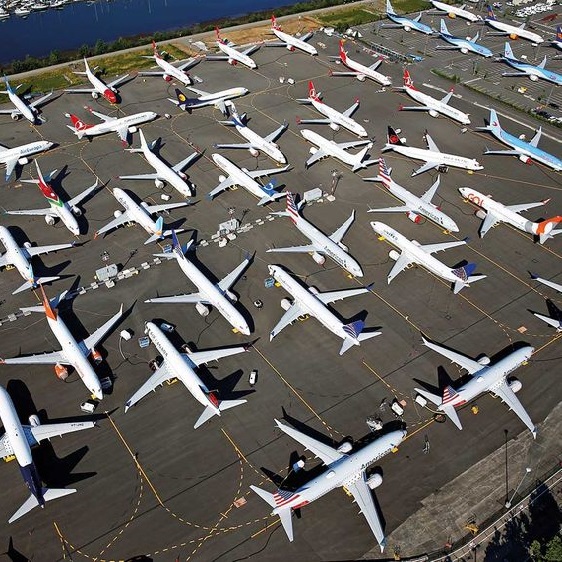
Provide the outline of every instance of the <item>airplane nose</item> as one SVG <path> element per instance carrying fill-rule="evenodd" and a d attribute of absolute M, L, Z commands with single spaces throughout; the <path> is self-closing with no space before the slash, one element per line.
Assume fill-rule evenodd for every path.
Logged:
<path fill-rule="evenodd" d="M 103 398 L 103 393 L 101 389 L 102 388 L 96 388 L 92 393 L 93 396 L 98 400 L 102 400 Z"/>

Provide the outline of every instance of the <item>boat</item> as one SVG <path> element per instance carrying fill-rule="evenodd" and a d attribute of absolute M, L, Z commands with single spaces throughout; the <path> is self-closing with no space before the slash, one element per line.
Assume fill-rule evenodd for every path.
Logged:
<path fill-rule="evenodd" d="M 28 9 L 23 7 L 19 7 L 15 9 L 14 14 L 21 17 L 27 17 L 31 12 L 32 11 Z"/>

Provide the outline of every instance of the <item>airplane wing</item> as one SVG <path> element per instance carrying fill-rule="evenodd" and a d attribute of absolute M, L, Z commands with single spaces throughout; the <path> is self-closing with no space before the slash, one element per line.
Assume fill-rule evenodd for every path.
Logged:
<path fill-rule="evenodd" d="M 503 75 L 501 76 L 508 77 L 521 77 L 526 76 L 529 74 L 525 72 L 505 72 L 501 74 Z"/>
<path fill-rule="evenodd" d="M 125 412 L 131 407 L 133 406 L 143 398 L 150 392 L 154 390 L 168 380 L 174 378 L 174 374 L 169 370 L 165 361 L 162 364 L 150 377 L 129 399 L 125 404 Z"/>
<path fill-rule="evenodd" d="M 4 109 L 0 110 L 0 114 L 12 114 L 16 115 L 21 116 L 21 111 L 18 109 L 14 107 L 13 109 Z"/>
<path fill-rule="evenodd" d="M 427 203 L 431 203 L 432 199 L 434 196 L 440 184 L 440 176 L 438 176 L 436 180 L 432 186 L 422 195 L 421 200 L 422 200 Z"/>
<path fill-rule="evenodd" d="M 129 180 L 133 179 L 138 180 L 153 180 L 160 179 L 160 178 L 159 174 L 155 173 L 145 173 L 147 174 L 143 174 L 129 175 L 119 176 L 119 179 L 125 180 Z"/>
<path fill-rule="evenodd" d="M 375 71 L 382 63 L 382 59 L 379 59 L 371 65 L 370 64 L 369 69 Z"/>
<path fill-rule="evenodd" d="M 41 254 L 46 253 L 53 252 L 64 249 L 69 248 L 75 245 L 72 243 L 68 243 L 66 244 L 62 244 L 42 246 L 38 246 L 34 247 L 26 248 L 25 249 L 27 253 L 30 257 Z"/>
<path fill-rule="evenodd" d="M 1 458 L 5 458 L 11 455 L 13 455 L 13 449 L 9 440 L 8 436 L 5 434 L 0 439 L 0 456 Z"/>
<path fill-rule="evenodd" d="M 273 252 L 303 253 L 316 252 L 314 251 L 320 252 L 321 250 L 311 243 L 310 245 L 294 246 L 290 247 L 278 248 L 273 248 L 265 251 L 275 253 Z"/>
<path fill-rule="evenodd" d="M 93 88 L 83 88 L 79 89 L 67 89 L 63 90 L 63 92 L 72 93 L 91 93 L 97 91 Z"/>
<path fill-rule="evenodd" d="M 450 90 L 441 100 L 442 103 L 444 104 L 448 104 L 453 94 L 453 90 Z"/>
<path fill-rule="evenodd" d="M 341 143 L 337 143 L 339 147 L 345 150 L 346 149 L 358 147 L 367 145 L 368 144 L 372 142 L 369 140 L 356 140 L 358 141 L 345 142 Z"/>
<path fill-rule="evenodd" d="M 229 356 L 248 351 L 247 346 L 236 346 L 238 347 L 224 348 L 215 350 L 201 351 L 182 355 L 197 366 L 208 363 L 208 362 L 218 360 L 224 357 Z"/>
<path fill-rule="evenodd" d="M 431 151 L 437 152 L 441 152 L 440 150 L 435 143 L 428 133 L 426 133 L 425 136 L 428 148 Z"/>
<path fill-rule="evenodd" d="M 430 254 L 436 253 L 440 251 L 447 250 L 447 249 L 466 244 L 465 240 L 456 241 L 443 243 L 420 245 L 420 247 L 426 252 Z"/>
<path fill-rule="evenodd" d="M 526 203 L 528 204 L 510 205 L 505 207 L 509 209 L 514 212 L 518 213 L 537 207 L 542 206 L 546 203 L 543 201 L 539 201 L 541 202 Z"/>
<path fill-rule="evenodd" d="M 424 106 L 401 106 L 400 108 L 401 110 L 420 111 L 431 111 L 429 110 L 433 109 L 426 105 L 422 105 Z"/>
<path fill-rule="evenodd" d="M 560 319 L 544 315 L 539 313 L 533 312 L 532 313 L 532 314 L 546 323 L 558 330 L 562 327 L 562 323 Z"/>
<path fill-rule="evenodd" d="M 15 215 L 35 215 L 39 216 L 48 215 L 54 215 L 52 208 L 47 208 L 45 209 L 20 210 L 10 211 L 5 211 L 6 214 Z"/>
<path fill-rule="evenodd" d="M 364 516 L 382 550 L 386 544 L 385 537 L 380 520 L 373 501 L 372 493 L 366 482 L 366 474 L 363 470 L 361 479 L 357 480 L 351 484 L 346 484 L 345 487 L 353 496 L 360 509 L 360 511 Z"/>
<path fill-rule="evenodd" d="M 207 194 L 207 198 L 212 199 L 216 195 L 235 185 L 236 185 L 236 181 L 230 176 L 223 180 L 220 184 Z"/>
<path fill-rule="evenodd" d="M 192 293 L 180 295 L 164 297 L 158 297 L 151 299 L 145 300 L 146 303 L 190 303 L 194 304 L 195 303 L 210 304 L 208 300 L 204 298 L 199 292 L 195 292 L 197 293 Z"/>
<path fill-rule="evenodd" d="M 112 327 L 118 319 L 122 316 L 123 312 L 123 305 L 121 304 L 120 310 L 116 314 L 97 329 L 89 336 L 79 344 L 83 351 L 86 351 L 85 355 L 89 354 L 91 351 L 97 344 L 107 333 Z"/>
<path fill-rule="evenodd" d="M 498 218 L 488 211 L 487 211 L 486 215 L 483 221 L 479 230 L 480 237 L 484 237 L 487 232 L 499 222 Z"/>
<path fill-rule="evenodd" d="M 172 203 L 155 205 L 151 205 L 145 208 L 151 214 L 152 214 L 177 208 L 188 206 L 188 203 L 184 201 L 185 202 Z"/>
<path fill-rule="evenodd" d="M 354 77 L 362 75 L 362 73 L 355 71 L 334 71 L 330 70 L 329 74 L 331 75 L 329 76 L 354 76 Z M 339 55 L 338 57 L 334 57 L 338 59 L 339 59 Z"/>
<path fill-rule="evenodd" d="M 78 195 L 68 201 L 67 203 L 71 208 L 77 205 L 84 199 L 94 191 L 98 186 L 98 180 L 96 179 L 95 183 L 91 186 Z"/>
<path fill-rule="evenodd" d="M 536 429 L 528 414 L 511 388 L 505 380 L 502 384 L 491 392 L 499 397 L 521 420 L 529 429 L 535 437 Z"/>
<path fill-rule="evenodd" d="M 0 267 L 6 267 L 6 265 L 10 265 L 12 264 L 12 260 L 9 260 L 7 256 L 8 252 L 7 251 L 4 255 L 0 256 Z"/>
<path fill-rule="evenodd" d="M 356 101 L 355 103 L 342 113 L 343 115 L 347 117 L 351 117 L 353 113 L 354 113 L 359 106 L 359 101 Z"/>
<path fill-rule="evenodd" d="M 311 451 L 314 455 L 322 460 L 324 464 L 328 465 L 342 458 L 344 455 L 332 447 L 321 442 L 293 428 L 281 423 L 279 420 L 275 419 L 275 422 L 278 428 L 305 447 L 306 449 Z"/>
<path fill-rule="evenodd" d="M 529 142 L 529 144 L 536 148 L 537 147 L 542 134 L 542 127 L 539 127 L 539 128 L 533 137 Z"/>
<path fill-rule="evenodd" d="M 353 222 L 355 218 L 355 211 L 353 210 L 350 216 L 329 238 L 338 245 L 343 238 Z"/>
<path fill-rule="evenodd" d="M 288 125 L 288 124 L 285 120 L 277 129 L 265 137 L 263 139 L 269 142 L 273 142 L 287 129 Z"/>
<path fill-rule="evenodd" d="M 23 426 L 27 438 L 29 431 L 33 439 L 38 443 L 45 439 L 50 439 L 56 436 L 62 437 L 64 434 L 73 432 L 94 427 L 95 423 L 90 421 L 84 422 L 59 423 L 53 424 L 41 424 L 37 426 Z M 30 445 L 34 445 L 36 443 L 30 443 Z"/>
<path fill-rule="evenodd" d="M 254 144 L 248 142 L 246 143 L 218 143 L 214 144 L 215 149 L 216 148 L 237 149 L 247 149 L 254 148 Z"/>
<path fill-rule="evenodd" d="M 111 89 L 116 86 L 124 82 L 129 76 L 129 74 L 127 74 L 123 76 L 114 80 L 111 82 L 107 83 L 107 87 Z"/>
<path fill-rule="evenodd" d="M 29 106 L 33 108 L 37 107 L 41 105 L 51 96 L 52 96 L 53 92 L 51 90 L 51 92 L 45 95 L 30 103 Z"/>
<path fill-rule="evenodd" d="M 49 353 L 39 354 L 21 357 L 2 359 L 2 362 L 6 364 L 58 364 L 56 363 L 65 364 L 70 364 L 62 350 Z"/>
<path fill-rule="evenodd" d="M 329 125 L 333 122 L 329 119 L 321 119 L 323 118 L 315 119 L 302 119 L 298 118 L 298 124 L 325 124 Z"/>
<path fill-rule="evenodd" d="M 440 354 L 467 371 L 471 375 L 483 369 L 483 365 L 461 354 L 449 349 L 429 341 L 422 335 L 423 344 Z"/>
<path fill-rule="evenodd" d="M 413 263 L 413 260 L 408 257 L 405 252 L 402 252 L 398 259 L 397 259 L 395 264 L 389 273 L 387 279 L 388 284 L 401 272 L 405 269 L 411 264 Z"/>
<path fill-rule="evenodd" d="M 354 289 L 348 289 L 336 291 L 332 291 L 319 293 L 315 295 L 319 300 L 325 304 L 329 304 L 336 301 L 345 299 L 346 298 L 369 292 L 369 289 L 364 287 Z"/>
<path fill-rule="evenodd" d="M 260 45 L 253 45 L 248 48 L 240 52 L 244 55 L 249 56 L 260 48 Z"/>
<path fill-rule="evenodd" d="M 19 159 L 18 157 L 14 157 L 5 161 L 6 167 L 6 173 L 5 175 L 7 181 L 9 177 L 10 177 L 14 170 L 17 164 Z"/>
<path fill-rule="evenodd" d="M 412 177 L 423 173 L 429 170 L 439 167 L 441 164 L 438 162 L 434 162 L 428 161 L 419 168 L 412 173 Z"/>
<path fill-rule="evenodd" d="M 127 126 L 124 126 L 119 128 L 115 131 L 123 143 L 127 143 L 127 139 L 129 130 Z"/>
<path fill-rule="evenodd" d="M 250 262 L 250 258 L 246 258 L 242 263 L 221 280 L 219 281 L 218 286 L 220 290 L 224 292 L 229 290 L 246 268 Z"/>
<path fill-rule="evenodd" d="M 165 74 L 167 74 L 162 70 L 158 70 L 160 71 L 154 70 L 156 71 L 139 71 L 138 74 L 140 76 L 162 76 Z"/>
<path fill-rule="evenodd" d="M 181 172 L 183 169 L 187 167 L 195 160 L 201 155 L 201 152 L 195 152 L 190 155 L 172 167 L 173 170 L 177 173 Z"/>
<path fill-rule="evenodd" d="M 120 216 L 114 219 L 96 231 L 95 235 L 96 237 L 109 231 L 120 226 L 129 222 L 132 220 L 128 212 L 129 211 L 124 211 Z"/>
<path fill-rule="evenodd" d="M 291 306 L 285 313 L 276 325 L 270 332 L 270 340 L 274 338 L 278 334 L 286 327 L 290 324 L 297 320 L 297 318 L 306 313 L 296 301 L 291 305 Z"/>
<path fill-rule="evenodd" d="M 305 163 L 305 167 L 307 168 L 311 166 L 315 163 L 324 158 L 328 156 L 328 155 L 325 151 L 321 149 L 317 149 L 307 160 Z"/>
<path fill-rule="evenodd" d="M 201 57 L 197 56 L 198 57 L 191 57 L 189 58 L 184 62 L 178 65 L 177 68 L 178 70 L 182 71 L 192 67 L 199 63 L 201 61 Z"/>
<path fill-rule="evenodd" d="M 262 170 L 248 171 L 247 169 L 243 169 L 244 172 L 252 178 L 254 179 L 275 174 L 286 171 L 292 166 L 287 165 L 281 168 L 278 167 L 276 168 Z"/>
<path fill-rule="evenodd" d="M 106 122 L 110 122 L 114 121 L 118 118 L 116 117 L 111 116 L 92 110 L 94 109 L 89 108 L 90 113 L 91 113 L 95 115 L 102 120 Z"/>
<path fill-rule="evenodd" d="M 401 212 L 406 212 L 406 213 L 411 211 L 411 207 L 405 205 L 403 206 L 399 206 L 383 208 L 370 209 L 366 212 L 380 212 L 384 213 Z"/>

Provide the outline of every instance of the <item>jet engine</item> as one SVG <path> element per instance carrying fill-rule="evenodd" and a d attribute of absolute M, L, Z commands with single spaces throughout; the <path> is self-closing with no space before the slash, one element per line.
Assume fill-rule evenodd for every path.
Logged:
<path fill-rule="evenodd" d="M 38 427 L 40 424 L 40 420 L 38 416 L 34 414 L 34 415 L 29 416 L 29 423 L 31 427 Z"/>
<path fill-rule="evenodd" d="M 82 211 L 77 206 L 73 206 L 72 208 L 71 206 L 71 210 L 74 215 L 79 217 L 80 216 L 82 215 Z"/>
<path fill-rule="evenodd" d="M 16 112 L 12 112 L 11 114 L 11 118 L 14 122 L 15 121 L 19 120 L 21 116 L 20 114 Z"/>
<path fill-rule="evenodd" d="M 164 74 L 163 77 L 164 80 L 168 82 L 171 82 L 172 81 L 172 77 L 167 74 Z"/>
<path fill-rule="evenodd" d="M 259 155 L 259 150 L 256 149 L 252 147 L 250 147 L 249 150 L 250 154 L 255 157 L 258 157 Z"/>
<path fill-rule="evenodd" d="M 519 392 L 520 389 L 521 391 L 522 385 L 521 381 L 514 377 L 511 378 L 507 380 L 508 384 L 511 390 L 515 393 Z"/>
<path fill-rule="evenodd" d="M 519 160 L 528 165 L 532 165 L 533 162 L 531 158 L 528 156 L 521 154 L 519 156 Z"/>
<path fill-rule="evenodd" d="M 234 59 L 230 58 L 229 57 L 228 62 L 229 64 L 235 66 L 237 65 L 238 61 Z"/>
<path fill-rule="evenodd" d="M 394 249 L 389 252 L 389 256 L 392 260 L 396 261 L 400 257 L 400 253 L 396 250 L 395 251 Z"/>
<path fill-rule="evenodd" d="M 309 289 L 310 292 L 315 295 L 319 294 L 319 290 L 314 286 L 310 286 Z"/>
<path fill-rule="evenodd" d="M 514 33 L 511 33 L 509 36 L 511 40 L 515 40 L 518 39 L 518 35 Z"/>
<path fill-rule="evenodd" d="M 177 174 L 181 179 L 186 180 L 187 180 L 187 176 L 184 172 L 178 171 Z"/>
<path fill-rule="evenodd" d="M 149 204 L 145 201 L 143 201 L 139 204 L 144 208 L 147 209 L 149 208 Z"/>
<path fill-rule="evenodd" d="M 479 209 L 480 210 L 475 211 L 475 215 L 479 218 L 483 220 L 486 218 L 487 214 L 487 212 L 483 210 Z"/>
<path fill-rule="evenodd" d="M 470 51 L 465 47 L 462 47 L 460 50 L 462 54 L 466 54 Z"/>
<path fill-rule="evenodd" d="M 352 448 L 352 444 L 348 441 L 344 441 L 337 449 L 338 453 L 346 454 L 350 452 Z"/>
<path fill-rule="evenodd" d="M 322 255 L 317 252 L 313 252 L 312 255 L 312 257 L 317 264 L 322 266 L 323 265 L 324 265 L 326 259 L 325 256 Z"/>
<path fill-rule="evenodd" d="M 416 224 L 420 224 L 422 220 L 422 217 L 419 215 L 411 211 L 410 210 L 407 214 L 408 219 L 415 223 Z"/>
<path fill-rule="evenodd" d="M 128 132 L 132 134 L 136 133 L 138 131 L 138 127 L 134 126 L 130 126 L 128 129 Z"/>
<path fill-rule="evenodd" d="M 158 179 L 156 179 L 155 182 L 155 186 L 159 189 L 160 189 L 164 188 L 165 184 L 162 180 Z"/>
<path fill-rule="evenodd" d="M 93 361 L 96 366 L 102 362 L 102 356 L 100 352 L 95 348 L 92 348 L 91 354 L 90 354 Z"/>
<path fill-rule="evenodd" d="M 286 311 L 292 306 L 292 304 L 291 300 L 287 298 L 283 298 L 281 301 L 281 308 Z"/>
<path fill-rule="evenodd" d="M 431 117 L 435 118 L 439 117 L 439 113 L 435 110 L 432 109 L 428 112 Z"/>
<path fill-rule="evenodd" d="M 331 129 L 335 131 L 339 131 L 340 127 L 338 124 L 332 122 L 329 126 L 330 126 Z"/>
<path fill-rule="evenodd" d="M 114 218 L 118 218 L 122 215 L 122 211 L 118 210 L 115 210 L 113 214 Z"/>
<path fill-rule="evenodd" d="M 225 181 L 226 177 L 227 176 L 221 175 L 219 175 L 219 182 L 223 183 L 221 182 Z"/>
<path fill-rule="evenodd" d="M 383 479 L 381 475 L 377 473 L 375 473 L 368 478 L 366 482 L 369 488 L 372 490 L 376 488 L 382 484 Z"/>
<path fill-rule="evenodd" d="M 366 76 L 363 74 L 357 74 L 356 77 L 358 81 L 364 82 L 366 80 Z"/>
<path fill-rule="evenodd" d="M 338 242 L 337 245 L 346 252 L 348 252 L 348 247 L 344 244 L 342 242 Z"/>
<path fill-rule="evenodd" d="M 531 81 L 535 82 L 539 80 L 538 76 L 534 75 L 530 75 L 529 77 Z"/>
<path fill-rule="evenodd" d="M 29 163 L 29 159 L 26 157 L 22 157 L 18 159 L 18 164 L 23 166 Z"/>
<path fill-rule="evenodd" d="M 477 358 L 477 362 L 481 365 L 485 366 L 490 364 L 491 360 L 490 359 L 487 355 L 481 355 L 481 356 Z"/>
<path fill-rule="evenodd" d="M 96 91 L 92 91 L 92 93 L 91 94 L 93 99 L 98 99 L 99 97 L 99 93 Z"/>
<path fill-rule="evenodd" d="M 31 242 L 27 241 L 25 242 L 24 242 L 23 246 L 26 248 L 31 248 L 32 246 Z"/>
<path fill-rule="evenodd" d="M 234 303 L 238 301 L 238 297 L 232 291 L 228 290 L 226 290 L 225 293 L 226 297 L 232 302 Z"/>
<path fill-rule="evenodd" d="M 198 313 L 203 317 L 209 316 L 210 310 L 208 306 L 204 304 L 199 302 L 200 303 L 196 303 L 195 307 Z"/>
<path fill-rule="evenodd" d="M 64 366 L 58 363 L 54 365 L 55 374 L 59 380 L 65 381 L 67 379 L 68 375 L 68 369 Z"/>
<path fill-rule="evenodd" d="M 291 51 L 292 52 L 296 51 L 295 50 L 295 47 L 293 45 L 287 44 L 286 46 L 287 50 Z"/>
<path fill-rule="evenodd" d="M 407 32 L 411 31 L 411 26 L 407 25 L 405 27 L 404 25 L 404 30 Z"/>
<path fill-rule="evenodd" d="M 309 153 L 312 155 L 314 155 L 318 150 L 318 148 L 314 147 L 310 147 L 309 149 Z"/>
<path fill-rule="evenodd" d="M 45 218 L 44 216 L 45 221 L 49 226 L 53 226 L 55 223 L 55 217 L 54 217 L 51 215 L 45 215 Z"/>

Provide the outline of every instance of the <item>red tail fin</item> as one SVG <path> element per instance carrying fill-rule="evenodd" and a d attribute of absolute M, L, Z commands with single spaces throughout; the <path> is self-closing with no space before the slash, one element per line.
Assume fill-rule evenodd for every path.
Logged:
<path fill-rule="evenodd" d="M 414 87 L 414 83 L 407 69 L 404 69 L 403 79 L 404 81 L 404 85 L 405 87 L 415 89 Z"/>
<path fill-rule="evenodd" d="M 341 39 L 339 44 L 340 52 L 340 59 L 345 63 L 347 58 L 347 54 L 345 50 L 344 49 L 344 41 L 342 40 Z"/>
<path fill-rule="evenodd" d="M 92 127 L 93 126 L 84 122 L 74 114 L 70 114 L 70 118 L 75 130 L 80 131 L 87 129 Z"/>
<path fill-rule="evenodd" d="M 534 223 L 534 227 L 533 229 L 535 234 L 539 235 L 543 235 L 548 234 L 552 231 L 554 227 L 562 221 L 562 216 L 556 216 L 549 218 L 538 223 Z"/>
<path fill-rule="evenodd" d="M 314 85 L 312 81 L 309 81 L 309 98 L 319 101 Z"/>
<path fill-rule="evenodd" d="M 43 288 L 42 284 L 39 285 L 41 291 L 43 300 L 43 304 L 45 311 L 47 317 L 53 319 L 51 320 L 56 320 L 57 316 L 56 311 L 52 309 L 49 300 L 46 295 Z"/>
<path fill-rule="evenodd" d="M 274 14 L 272 14 L 271 18 L 271 22 L 272 28 L 279 30 L 281 29 L 280 26 L 277 25 L 276 19 Z"/>

